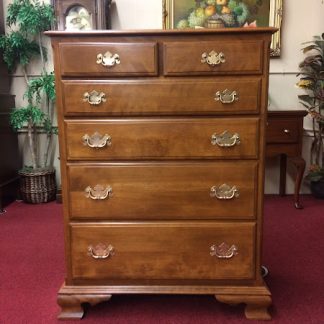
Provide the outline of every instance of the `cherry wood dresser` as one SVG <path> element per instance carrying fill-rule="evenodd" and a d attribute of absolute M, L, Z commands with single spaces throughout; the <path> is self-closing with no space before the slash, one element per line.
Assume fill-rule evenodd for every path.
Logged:
<path fill-rule="evenodd" d="M 266 114 L 268 85 L 269 47 L 273 28 L 250 28 L 188 31 L 95 31 L 86 33 L 50 32 L 54 52 L 60 141 L 60 150 L 65 227 L 66 279 L 58 294 L 58 303 L 62 309 L 60 319 L 79 318 L 83 316 L 83 303 L 93 304 L 110 299 L 113 294 L 213 294 L 218 301 L 233 304 L 246 303 L 245 316 L 252 319 L 271 319 L 267 309 L 271 302 L 271 295 L 261 276 L 261 258 Z"/>

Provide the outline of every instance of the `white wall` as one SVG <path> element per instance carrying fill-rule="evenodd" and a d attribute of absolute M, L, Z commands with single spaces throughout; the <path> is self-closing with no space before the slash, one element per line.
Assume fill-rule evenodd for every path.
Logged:
<path fill-rule="evenodd" d="M 302 58 L 301 45 L 303 42 L 311 40 L 314 35 L 318 35 L 324 32 L 324 5 L 322 0 L 284 0 L 284 13 L 282 31 L 282 53 L 280 58 L 275 58 L 271 60 L 270 71 L 270 86 L 269 90 L 270 98 L 270 102 L 269 109 L 285 110 L 286 109 L 303 109 L 299 103 L 297 96 L 300 91 L 294 86 L 297 81 L 298 65 Z M 115 0 L 112 10 L 112 29 L 153 29 L 162 27 L 162 0 Z M 277 159 L 267 161 L 266 174 L 266 193 L 277 193 L 279 176 Z M 16 100 L 17 106 L 21 105 L 23 89 L 23 82 L 21 73 L 17 70 L 13 78 L 12 89 L 12 93 L 17 95 Z M 308 162 L 308 149 L 310 140 L 305 135 L 304 142 L 304 157 Z M 294 187 L 292 178 L 288 176 L 287 192 L 292 194 Z M 39 70 L 33 66 L 29 71 L 31 75 L 35 74 Z M 304 125 L 306 129 L 310 129 L 310 123 L 307 119 Z M 308 192 L 308 186 L 303 184 L 302 192 Z M 4 0 L 5 10 L 10 0 Z M 293 174 L 293 170 L 288 169 L 289 173 Z M 55 165 L 59 165 L 57 159 Z"/>
<path fill-rule="evenodd" d="M 162 28 L 162 0 L 114 0 L 112 6 L 112 29 L 157 29 Z"/>
<path fill-rule="evenodd" d="M 303 54 L 301 50 L 302 43 L 309 41 L 315 35 L 319 35 L 324 33 L 324 5 L 322 0 L 310 0 L 306 1 L 298 0 L 284 0 L 284 12 L 282 31 L 282 50 L 280 59 L 271 59 L 270 70 L 270 79 L 269 90 L 270 104 L 269 109 L 274 110 L 297 109 L 303 109 L 302 105 L 298 102 L 298 96 L 301 92 L 295 85 L 298 80 L 296 76 L 298 72 L 298 66 L 303 58 Z M 279 173 L 277 169 L 278 164 L 278 160 L 267 161 L 266 170 L 266 193 L 274 193 L 278 192 L 278 187 Z M 309 153 L 310 139 L 307 132 L 311 127 L 310 119 L 306 116 L 304 123 L 305 133 L 303 147 L 303 156 L 308 163 L 309 157 Z M 294 185 L 291 177 L 287 176 L 287 192 L 293 193 Z M 302 184 L 301 192 L 309 192 L 308 184 Z M 294 175 L 294 170 L 289 167 L 288 173 Z"/>

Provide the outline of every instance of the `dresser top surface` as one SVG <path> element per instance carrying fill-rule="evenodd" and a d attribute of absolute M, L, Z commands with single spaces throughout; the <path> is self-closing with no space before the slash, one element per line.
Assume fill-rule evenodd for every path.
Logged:
<path fill-rule="evenodd" d="M 151 29 L 139 30 L 102 30 L 80 31 L 48 31 L 44 34 L 51 37 L 59 36 L 60 37 L 64 36 L 68 37 L 75 36 L 79 37 L 86 36 L 84 37 L 93 36 L 121 36 L 156 35 L 192 35 L 215 34 L 241 34 L 270 33 L 274 33 L 278 30 L 273 27 L 266 27 L 262 28 L 258 27 L 254 28 L 248 27 L 250 28 L 231 28 L 209 29 L 188 29 L 184 30 L 176 29 L 157 29 L 149 30 Z"/>

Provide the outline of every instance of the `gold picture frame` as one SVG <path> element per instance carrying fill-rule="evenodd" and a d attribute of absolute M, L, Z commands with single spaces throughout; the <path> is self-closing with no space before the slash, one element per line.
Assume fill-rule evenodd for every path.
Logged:
<path fill-rule="evenodd" d="M 283 0 L 263 0 L 260 5 L 255 4 L 251 11 L 251 12 L 255 12 L 248 17 L 255 21 L 249 21 L 249 19 L 240 21 L 241 25 L 235 27 L 249 26 L 250 27 L 258 24 L 258 18 L 260 22 L 260 27 L 269 26 L 278 28 L 278 31 L 272 36 L 271 49 L 270 53 L 271 57 L 279 57 L 281 53 L 281 29 L 283 13 Z M 186 17 L 190 14 L 190 9 L 198 3 L 202 3 L 203 6 L 208 3 L 212 4 L 213 0 L 162 0 L 163 20 L 163 29 L 171 29 L 180 28 L 175 24 L 183 22 L 181 28 L 207 28 L 234 27 L 225 24 L 208 24 L 204 26 L 186 26 L 186 19 L 179 19 L 179 17 Z M 228 16 L 232 9 L 225 7 L 231 0 L 214 0 L 224 4 L 223 6 L 219 5 L 217 9 L 222 8 L 222 12 Z M 251 0 L 236 0 L 236 3 L 243 4 L 249 8 Z M 208 14 L 210 18 L 214 17 L 212 14 L 214 9 L 216 10 L 216 4 L 214 7 L 211 5 Z M 258 16 L 258 8 L 263 13 Z M 214 16 L 219 15 L 215 11 Z M 200 10 L 203 16 L 205 14 Z M 204 18 L 199 21 L 202 22 Z M 215 19 L 220 21 L 222 19 Z"/>

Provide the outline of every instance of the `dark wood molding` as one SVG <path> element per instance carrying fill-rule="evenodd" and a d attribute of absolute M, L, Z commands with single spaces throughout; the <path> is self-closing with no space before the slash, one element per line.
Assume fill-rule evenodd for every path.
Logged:
<path fill-rule="evenodd" d="M 7 68 L 3 60 L 2 55 L 2 51 L 0 51 L 0 93 L 9 93 L 10 81 Z M 3 7 L 3 0 L 0 0 L 0 35 L 4 35 L 5 33 L 5 21 Z"/>
<path fill-rule="evenodd" d="M 19 198 L 19 194 L 18 190 L 19 186 L 19 176 L 14 176 L 8 180 L 0 183 L 0 213 L 4 212 L 4 208 L 12 202 Z"/>
<path fill-rule="evenodd" d="M 20 159 L 18 151 L 18 140 L 17 135 L 10 126 L 10 114 L 15 105 L 15 97 L 16 96 L 9 94 L 10 86 L 10 80 L 7 68 L 2 58 L 2 53 L 0 50 L 0 156 L 1 154 L 0 163 L 0 212 L 4 210 L 4 207 L 13 201 L 18 197 L 19 180 L 18 173 L 17 173 L 20 166 Z M 0 0 L 0 35 L 5 34 L 5 22 L 3 6 L 3 0 Z"/>
<path fill-rule="evenodd" d="M 0 93 L 0 152 L 1 156 L 0 163 L 0 209 L 2 209 L 8 204 L 16 199 L 18 194 L 18 170 L 20 167 L 21 163 L 18 151 L 18 139 L 17 135 L 10 126 L 10 114 L 15 104 L 13 95 Z"/>
<path fill-rule="evenodd" d="M 4 11 L 3 0 L 0 0 L 0 35 L 4 34 L 5 32 L 5 26 Z"/>

